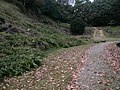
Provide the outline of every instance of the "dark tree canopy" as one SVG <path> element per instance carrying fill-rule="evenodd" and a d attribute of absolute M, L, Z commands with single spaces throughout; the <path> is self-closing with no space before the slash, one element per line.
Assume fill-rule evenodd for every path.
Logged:
<path fill-rule="evenodd" d="M 5 0 L 12 3 L 19 3 L 19 5 L 17 4 L 17 6 L 20 6 L 24 7 L 28 11 L 37 15 L 38 17 L 41 14 L 45 15 L 57 21 L 68 22 L 66 23 L 71 23 L 76 17 L 82 19 L 84 21 L 85 25 L 90 26 L 101 26 L 116 25 L 120 25 L 120 1 L 118 0 L 94 0 L 94 2 L 92 2 L 88 0 L 76 0 L 76 3 L 74 7 L 68 4 L 63 4 L 62 2 L 68 3 L 67 2 L 68 0 L 36 0 Z"/>
<path fill-rule="evenodd" d="M 85 28 L 85 24 L 83 19 L 78 17 L 72 20 L 70 26 L 72 27 L 70 29 L 73 35 L 82 35 L 84 32 Z"/>

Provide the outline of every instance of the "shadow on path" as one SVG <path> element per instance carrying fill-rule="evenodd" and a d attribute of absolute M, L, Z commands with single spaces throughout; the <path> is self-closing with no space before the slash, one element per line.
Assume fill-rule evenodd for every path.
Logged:
<path fill-rule="evenodd" d="M 115 44 L 118 45 L 116 46 L 120 48 L 120 43 Z"/>

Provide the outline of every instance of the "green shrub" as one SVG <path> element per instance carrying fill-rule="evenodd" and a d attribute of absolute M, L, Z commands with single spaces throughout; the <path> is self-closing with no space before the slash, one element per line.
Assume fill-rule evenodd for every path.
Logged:
<path fill-rule="evenodd" d="M 77 35 L 82 35 L 83 34 L 85 29 L 85 25 L 84 21 L 80 18 L 76 18 L 73 20 L 72 21 L 70 25 L 70 29 L 72 34 Z"/>
<path fill-rule="evenodd" d="M 8 53 L 7 50 L 2 52 L 4 56 L 5 52 L 7 55 L 6 54 L 4 58 L 1 58 L 0 63 L 0 77 L 9 76 L 20 75 L 26 71 L 28 71 L 32 69 L 30 68 L 35 68 L 41 65 L 42 64 L 41 61 L 42 61 L 40 56 L 41 56 L 39 53 L 38 54 L 36 49 L 32 49 L 28 47 L 19 47 L 15 48 L 12 48 L 10 51 L 10 48 Z"/>
<path fill-rule="evenodd" d="M 9 76 L 20 75 L 27 71 L 32 70 L 30 69 L 35 68 L 41 65 L 42 63 L 42 59 L 43 55 L 42 51 L 36 48 L 31 48 L 31 46 L 30 46 L 32 42 L 31 43 L 31 39 L 27 36 L 18 34 L 13 34 L 1 33 L 0 35 L 3 39 L 0 43 L 0 78 L 5 78 L 3 77 Z"/>
<path fill-rule="evenodd" d="M 34 68 L 38 68 L 36 67 L 41 66 L 43 61 L 42 58 L 46 56 L 46 52 L 49 50 L 51 50 L 62 47 L 62 48 L 66 48 L 83 44 L 83 42 L 81 40 L 74 38 L 67 37 L 63 36 L 63 38 L 59 38 L 62 36 L 60 34 L 54 33 L 52 36 L 48 35 L 44 37 L 43 38 L 38 36 L 34 37 L 29 36 L 18 33 L 14 34 L 12 34 L 1 32 L 0 35 L 0 40 L 1 38 L 0 45 L 0 76 L 1 78 L 14 76 L 23 74 L 24 73 L 27 71 L 29 71 Z"/>

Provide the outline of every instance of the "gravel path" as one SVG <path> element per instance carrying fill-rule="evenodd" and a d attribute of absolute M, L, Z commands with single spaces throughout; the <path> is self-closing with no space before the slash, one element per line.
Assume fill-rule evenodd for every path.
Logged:
<path fill-rule="evenodd" d="M 117 82 L 116 78 L 120 76 L 120 74 L 116 74 L 111 68 L 112 67 L 108 66 L 102 56 L 103 56 L 103 51 L 106 45 L 107 47 L 107 45 L 111 43 L 109 41 L 108 43 L 104 43 L 97 45 L 96 45 L 92 47 L 88 50 L 88 59 L 85 66 L 84 65 L 84 69 L 80 72 L 79 77 L 79 88 L 80 86 L 79 90 L 120 90 L 119 85 L 120 87 L 120 81 L 118 80 Z"/>
<path fill-rule="evenodd" d="M 114 71 L 112 66 L 108 64 L 108 60 L 105 58 L 106 54 L 105 49 L 106 46 L 109 47 L 109 43 L 111 46 L 111 42 L 106 42 L 108 43 L 104 43 L 93 46 L 81 46 L 69 48 L 70 49 L 60 50 L 59 52 L 55 52 L 55 56 L 54 54 L 49 55 L 49 56 L 45 61 L 45 65 L 44 65 L 36 70 L 30 72 L 18 77 L 14 77 L 9 79 L 5 79 L 3 84 L 0 90 L 120 90 L 120 72 L 118 72 Z M 113 57 L 113 53 L 112 56 L 111 56 L 111 52 L 109 52 L 110 56 L 112 57 Z M 112 50 L 110 49 L 114 47 L 110 47 L 109 50 L 106 51 Z M 117 57 L 119 61 L 120 58 L 118 57 Z"/>

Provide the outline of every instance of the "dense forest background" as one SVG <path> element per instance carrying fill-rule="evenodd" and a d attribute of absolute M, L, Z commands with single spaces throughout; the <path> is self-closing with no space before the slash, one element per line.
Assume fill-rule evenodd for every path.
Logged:
<path fill-rule="evenodd" d="M 36 15 L 39 19 L 41 15 L 42 14 L 48 16 L 56 21 L 59 21 L 67 23 L 72 23 L 71 28 L 73 29 L 77 28 L 73 26 L 80 24 L 82 24 L 82 26 L 106 26 L 110 25 L 114 26 L 116 25 L 120 25 L 120 8 L 120 4 L 119 0 L 94 0 L 94 2 L 92 2 L 88 0 L 76 0 L 75 6 L 69 5 L 68 1 L 70 0 L 37 0 L 5 0 L 7 1 L 15 4 L 23 10 L 23 12 L 25 12 L 27 11 L 33 15 Z M 79 33 L 75 30 L 73 31 L 73 34 L 83 34 L 81 33 L 83 32 Z M 79 18 L 79 22 L 78 19 L 75 18 Z M 74 25 L 73 24 L 72 22 L 74 22 Z M 76 19 L 77 21 L 75 21 Z M 75 23 L 76 22 L 76 25 Z M 80 23 L 81 22 L 83 23 Z"/>

